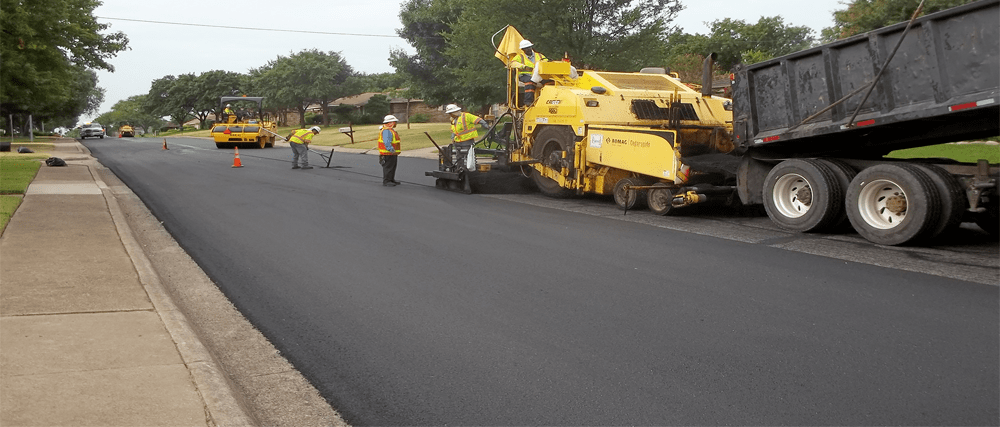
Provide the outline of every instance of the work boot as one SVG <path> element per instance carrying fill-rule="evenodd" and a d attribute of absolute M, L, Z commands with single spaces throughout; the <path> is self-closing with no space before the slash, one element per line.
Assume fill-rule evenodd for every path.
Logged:
<path fill-rule="evenodd" d="M 292 169 L 300 169 L 300 166 L 296 165 L 293 165 Z"/>
<path fill-rule="evenodd" d="M 399 184 L 389 181 L 391 182 L 384 182 L 382 186 L 393 187 Z"/>

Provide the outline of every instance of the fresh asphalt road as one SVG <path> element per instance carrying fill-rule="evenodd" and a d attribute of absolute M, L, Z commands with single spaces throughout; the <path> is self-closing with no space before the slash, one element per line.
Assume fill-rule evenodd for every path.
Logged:
<path fill-rule="evenodd" d="M 159 140 L 86 140 L 93 154 L 131 188 L 234 303 L 353 425 L 808 425 L 996 425 L 1000 419 L 1000 335 L 997 286 L 889 268 L 512 201 L 518 197 L 470 196 L 438 190 L 423 172 L 435 166 L 435 160 L 400 158 L 399 187 L 383 188 L 376 156 L 336 153 L 332 169 L 290 170 L 290 149 L 240 150 L 243 168 L 232 168 L 233 150 L 217 150 L 209 140 L 177 138 L 163 151 Z"/>

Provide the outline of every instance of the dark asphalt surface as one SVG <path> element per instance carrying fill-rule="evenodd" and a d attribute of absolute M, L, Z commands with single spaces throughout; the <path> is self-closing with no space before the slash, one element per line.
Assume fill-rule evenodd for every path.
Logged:
<path fill-rule="evenodd" d="M 397 176 L 404 186 L 383 188 L 376 156 L 335 154 L 336 169 L 290 170 L 290 149 L 240 150 L 243 168 L 232 168 L 232 150 L 218 150 L 206 139 L 168 139 L 170 150 L 162 151 L 160 140 L 86 140 L 95 157 L 127 183 L 240 310 L 296 366 L 352 425 L 997 425 L 1000 420 L 1000 300 L 997 287 L 857 263 L 506 201 L 437 190 L 423 172 L 435 166 L 434 160 L 400 158 Z"/>

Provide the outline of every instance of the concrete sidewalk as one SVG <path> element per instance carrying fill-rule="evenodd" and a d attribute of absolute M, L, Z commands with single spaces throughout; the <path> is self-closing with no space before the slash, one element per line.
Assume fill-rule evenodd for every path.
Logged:
<path fill-rule="evenodd" d="M 202 426 L 258 424 L 243 406 L 224 374 L 164 289 L 132 234 L 113 195 L 95 170 L 96 161 L 74 140 L 57 143 L 52 155 L 68 161 L 68 167 L 42 166 L 0 239 L 0 425 L 141 425 Z"/>

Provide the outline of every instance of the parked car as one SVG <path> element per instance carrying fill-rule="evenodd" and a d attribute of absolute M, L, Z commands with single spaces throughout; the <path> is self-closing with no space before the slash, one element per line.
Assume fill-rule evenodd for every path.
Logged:
<path fill-rule="evenodd" d="M 80 139 L 85 139 L 88 137 L 98 137 L 103 139 L 105 135 L 104 127 L 98 123 L 93 122 L 85 124 L 81 129 L 80 134 Z"/>

